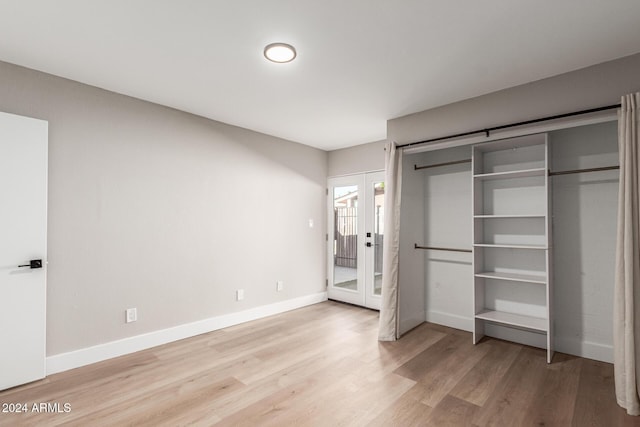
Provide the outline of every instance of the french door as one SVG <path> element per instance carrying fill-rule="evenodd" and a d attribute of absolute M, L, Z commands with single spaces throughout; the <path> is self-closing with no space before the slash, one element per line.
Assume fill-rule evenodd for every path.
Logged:
<path fill-rule="evenodd" d="M 375 309 L 380 309 L 382 273 L 382 251 L 384 235 L 384 172 L 370 173 L 331 178 L 328 181 L 328 297 L 332 299 Z"/>

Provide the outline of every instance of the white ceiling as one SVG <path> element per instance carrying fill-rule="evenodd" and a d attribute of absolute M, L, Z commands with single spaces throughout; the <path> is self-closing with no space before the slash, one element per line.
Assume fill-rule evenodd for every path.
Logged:
<path fill-rule="evenodd" d="M 640 1 L 636 0 L 253 0 L 0 0 L 0 60 L 24 66 L 243 127 L 327 150 L 385 139 L 385 120 L 640 52 Z M 299 57 L 291 64 L 269 64 L 261 54 L 265 45 L 272 42 L 288 42 L 296 46 Z"/>

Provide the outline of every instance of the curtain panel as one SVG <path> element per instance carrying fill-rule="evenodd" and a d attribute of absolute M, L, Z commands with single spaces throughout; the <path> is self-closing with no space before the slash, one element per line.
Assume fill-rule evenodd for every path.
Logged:
<path fill-rule="evenodd" d="M 638 125 L 640 121 L 640 93 L 623 96 L 619 113 L 619 147 L 620 169 L 615 279 L 614 288 L 614 364 L 616 397 L 619 405 L 626 409 L 629 415 L 640 415 L 640 398 L 638 392 L 640 388 L 640 214 L 639 210 L 640 196 L 640 159 Z"/>
<path fill-rule="evenodd" d="M 398 297 L 398 281 L 399 273 L 398 269 L 401 191 L 402 179 L 402 149 L 398 149 L 395 142 L 386 143 L 385 152 L 385 204 L 389 207 L 384 219 L 385 238 L 383 244 L 383 261 L 380 316 L 379 323 L 379 341 L 395 341 L 399 336 Z"/>

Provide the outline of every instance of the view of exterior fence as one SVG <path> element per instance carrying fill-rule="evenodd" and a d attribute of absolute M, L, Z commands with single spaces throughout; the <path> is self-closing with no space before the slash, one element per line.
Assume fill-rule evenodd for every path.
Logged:
<path fill-rule="evenodd" d="M 357 268 L 357 230 L 357 207 L 334 207 L 334 229 L 335 253 L 334 265 L 351 268 Z M 371 243 L 376 245 L 374 265 L 374 271 L 381 274 L 382 268 L 382 253 L 383 235 L 374 231 Z M 375 224 L 381 224 L 383 214 L 380 209 L 376 209 L 375 213 L 376 217 Z"/>
<path fill-rule="evenodd" d="M 357 264 L 357 207 L 335 207 L 334 212 L 334 220 L 335 228 L 334 232 L 335 244 L 335 256 L 334 265 L 343 267 L 356 268 Z"/>

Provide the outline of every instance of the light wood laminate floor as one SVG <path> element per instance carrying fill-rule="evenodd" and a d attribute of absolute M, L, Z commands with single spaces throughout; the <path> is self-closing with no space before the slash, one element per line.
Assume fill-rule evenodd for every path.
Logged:
<path fill-rule="evenodd" d="M 474 347 L 469 333 L 432 324 L 423 324 L 396 342 L 382 343 L 377 342 L 378 312 L 329 301 L 268 318 L 244 324 L 51 376 L 44 380 L 0 393 L 0 403 L 34 403 L 60 403 L 60 413 L 42 413 L 0 414 L 0 426 L 57 425 L 97 426 L 175 426 L 179 425 L 266 426 L 569 426 L 640 426 L 640 418 L 627 416 L 615 403 L 612 365 L 557 353 L 551 365 L 545 363 L 545 351 L 489 338 Z M 70 404 L 70 412 L 64 412 L 64 403 Z"/>

